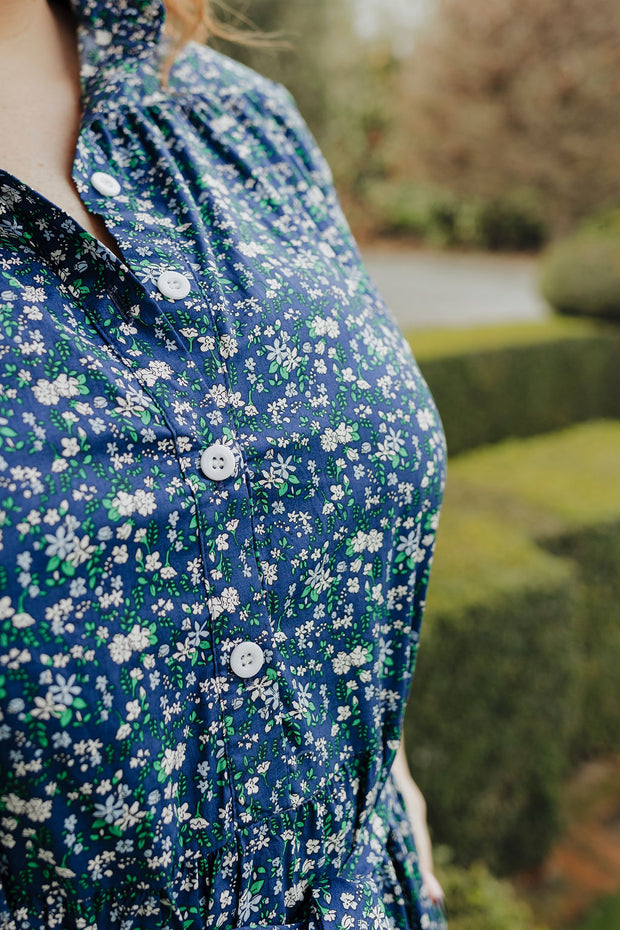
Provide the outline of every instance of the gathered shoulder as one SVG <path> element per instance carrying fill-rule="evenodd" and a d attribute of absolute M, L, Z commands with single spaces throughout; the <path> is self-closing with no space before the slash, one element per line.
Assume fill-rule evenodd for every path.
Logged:
<path fill-rule="evenodd" d="M 179 56 L 170 74 L 169 88 L 172 94 L 189 100 L 202 110 L 208 110 L 212 117 L 226 118 L 241 122 L 254 133 L 268 138 L 273 142 L 278 140 L 282 156 L 295 158 L 316 184 L 328 191 L 333 183 L 331 172 L 314 138 L 287 88 L 233 59 L 207 46 L 194 42 L 189 42 Z"/>
<path fill-rule="evenodd" d="M 177 58 L 170 75 L 170 87 L 173 92 L 180 93 L 219 95 L 224 94 L 242 97 L 248 95 L 259 95 L 268 98 L 276 98 L 284 96 L 288 93 L 283 86 L 271 80 L 238 61 L 206 45 L 191 41 L 187 43 Z"/>

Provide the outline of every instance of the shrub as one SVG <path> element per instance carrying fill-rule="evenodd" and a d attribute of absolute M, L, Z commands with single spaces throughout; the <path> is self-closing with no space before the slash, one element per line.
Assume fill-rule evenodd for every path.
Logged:
<path fill-rule="evenodd" d="M 494 877 L 482 863 L 476 863 L 468 869 L 461 868 L 452 862 L 446 847 L 437 849 L 435 856 L 437 872 L 446 896 L 450 930 L 536 930 L 540 930 L 529 907 L 517 899 L 511 885 Z"/>
<path fill-rule="evenodd" d="M 558 313 L 599 317 L 620 321 L 620 234 L 608 232 L 580 232 L 557 242 L 549 249 L 542 259 L 540 270 L 540 288 L 543 296 Z"/>
<path fill-rule="evenodd" d="M 502 326 L 451 332 L 410 334 L 411 345 L 441 413 L 451 454 L 514 436 L 529 436 L 565 427 L 573 423 L 602 416 L 620 417 L 620 374 L 617 362 L 620 351 L 620 332 L 614 327 L 571 320 L 553 320 L 549 323 L 510 327 Z"/>
<path fill-rule="evenodd" d="M 446 190 L 418 186 L 403 179 L 382 180 L 368 185 L 365 194 L 373 215 L 375 228 L 381 233 L 413 235 L 436 247 L 461 246 L 493 250 L 531 250 L 539 248 L 546 239 L 546 229 L 537 206 L 527 195 L 517 193 L 484 200 L 460 197 Z"/>
<path fill-rule="evenodd" d="M 620 895 L 616 895 L 605 899 L 598 903 L 583 924 L 579 926 L 578 930 L 611 930 L 616 927 L 620 926 Z"/>
<path fill-rule="evenodd" d="M 458 244 L 458 224 L 459 202 L 454 195 L 430 188 L 420 187 L 403 179 L 378 181 L 367 186 L 365 197 L 372 211 L 376 228 L 382 234 L 405 234 L 418 237 L 435 246 L 441 247 Z"/>
<path fill-rule="evenodd" d="M 488 199 L 475 201 L 470 204 L 464 202 L 459 217 L 459 237 L 461 242 L 483 249 L 492 250 L 537 250 L 547 239 L 546 226 L 536 201 L 526 193 L 515 192 Z"/>
<path fill-rule="evenodd" d="M 413 772 L 427 798 L 430 821 L 439 840 L 452 846 L 461 864 L 483 858 L 495 872 L 511 872 L 538 864 L 554 839 L 559 824 L 559 789 L 570 762 L 589 753 L 620 751 L 620 582 L 620 484 L 617 480 L 617 463 L 620 459 L 620 422 L 577 425 L 562 432 L 478 450 L 452 461 L 419 660 L 406 719 L 407 745 Z"/>
<path fill-rule="evenodd" d="M 570 560 L 573 567 L 571 574 L 579 589 L 576 633 L 579 644 L 579 706 L 571 709 L 574 727 L 572 757 L 620 750 L 620 744 L 620 634 L 620 484 L 617 477 L 620 454 L 620 427 L 616 421 L 586 424 L 523 443 L 511 442 L 464 456 L 452 466 L 458 482 L 465 482 L 466 488 L 461 493 L 473 500 L 475 487 L 480 488 L 475 500 L 476 511 L 484 513 L 484 507 L 499 508 L 513 531 L 524 534 L 545 552 Z"/>

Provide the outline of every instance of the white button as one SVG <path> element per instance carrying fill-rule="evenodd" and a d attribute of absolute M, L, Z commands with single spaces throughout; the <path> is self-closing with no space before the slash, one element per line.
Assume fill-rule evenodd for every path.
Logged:
<path fill-rule="evenodd" d="M 110 175 L 103 172 L 95 172 L 91 175 L 90 182 L 97 192 L 107 197 L 115 197 L 119 195 L 121 191 L 121 186 L 117 179 Z"/>
<path fill-rule="evenodd" d="M 178 300 L 182 299 L 188 295 L 191 289 L 191 285 L 189 279 L 180 273 L 175 271 L 170 270 L 162 273 L 157 280 L 157 287 L 163 296 L 171 300 Z"/>
<path fill-rule="evenodd" d="M 261 669 L 264 663 L 264 654 L 262 648 L 257 644 L 250 641 L 246 641 L 239 644 L 234 648 L 230 658 L 230 666 L 232 670 L 238 677 L 245 678 L 250 678 L 256 676 Z"/>
<path fill-rule="evenodd" d="M 201 457 L 200 466 L 202 471 L 206 477 L 212 480 L 221 481 L 234 476 L 236 469 L 236 465 L 234 453 L 230 447 L 220 443 L 215 443 L 203 451 Z"/>

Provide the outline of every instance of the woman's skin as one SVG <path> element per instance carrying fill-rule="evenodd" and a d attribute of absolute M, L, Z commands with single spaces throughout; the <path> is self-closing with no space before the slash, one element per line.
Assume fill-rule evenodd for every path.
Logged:
<path fill-rule="evenodd" d="M 71 215 L 83 227 L 118 255 L 118 247 L 101 219 L 86 210 L 77 192 L 71 176 L 81 117 L 79 65 L 75 28 L 70 12 L 62 5 L 49 3 L 45 0 L 0 0 L 0 166 L 36 190 Z"/>
<path fill-rule="evenodd" d="M 118 247 L 101 218 L 88 212 L 81 201 L 71 176 L 81 117 L 79 63 L 74 21 L 66 6 L 42 0 L 0 0 L 0 166 L 42 194 L 73 217 L 79 224 L 118 255 Z M 424 799 L 410 775 L 402 744 L 393 767 L 395 780 L 404 798 L 418 849 L 423 880 L 433 900 L 438 901 L 443 894 L 434 874 Z"/>
<path fill-rule="evenodd" d="M 426 803 L 420 790 L 411 777 L 404 747 L 404 740 L 402 740 L 396 756 L 392 770 L 395 782 L 403 797 L 413 832 L 417 850 L 422 878 L 428 893 L 432 900 L 437 903 L 443 899 L 443 891 L 434 874 L 431 842 L 426 819 Z"/>

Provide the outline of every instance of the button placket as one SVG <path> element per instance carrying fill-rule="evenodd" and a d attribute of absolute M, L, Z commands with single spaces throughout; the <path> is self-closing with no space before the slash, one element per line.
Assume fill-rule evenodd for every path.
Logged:
<path fill-rule="evenodd" d="M 217 702 L 204 697 L 204 709 L 199 713 L 205 728 L 215 727 L 215 713 L 221 714 L 219 726 L 227 747 L 226 781 L 234 807 L 243 811 L 247 822 L 272 807 L 271 796 L 277 779 L 282 778 L 282 766 L 273 765 L 260 776 L 260 792 L 256 794 L 245 792 L 249 738 L 253 725 L 250 717 L 262 707 L 263 698 L 253 699 L 248 689 L 267 672 L 272 642 L 264 634 L 271 628 L 266 604 L 262 598 L 258 564 L 249 558 L 243 560 L 244 571 L 240 570 L 242 548 L 247 553 L 255 551 L 247 541 L 252 535 L 251 509 L 246 481 L 239 480 L 233 485 L 219 479 L 192 485 L 192 497 L 195 510 L 195 546 L 192 554 L 201 562 L 201 573 L 209 591 L 206 598 L 209 612 L 208 634 L 199 648 L 206 651 L 207 669 L 213 662 L 214 672 L 203 678 L 205 686 L 219 675 L 229 678 L 230 691 L 219 695 Z M 187 435 L 187 424 L 177 423 L 175 409 L 179 398 L 187 400 L 188 386 L 178 385 L 176 356 L 170 355 L 176 376 L 158 381 L 159 390 L 154 398 L 155 403 L 163 410 L 175 437 Z M 284 758 L 285 740 L 280 716 L 266 705 L 264 712 L 273 717 L 267 735 L 260 748 L 262 764 L 267 760 Z M 197 462 L 188 458 L 184 464 L 179 460 L 180 473 L 187 481 L 197 470 Z M 211 554 L 227 556 L 229 570 L 208 561 Z M 227 535 L 227 548 L 220 553 L 213 541 L 220 535 Z M 194 398 L 197 409 L 203 397 L 197 384 Z M 281 799 L 283 807 L 290 807 L 290 798 L 286 790 Z M 236 461 L 233 449 L 222 443 L 223 449 Z M 193 431 L 193 441 L 200 441 L 200 430 Z M 145 384 L 142 388 L 153 397 L 152 386 Z M 209 804 L 204 802 L 205 813 L 210 814 Z M 262 646 L 250 639 L 259 636 Z M 219 445 L 212 442 L 207 450 Z M 143 337 L 149 332 L 145 327 Z"/>
<path fill-rule="evenodd" d="M 202 426 L 197 419 L 192 439 L 199 445 L 201 438 L 208 443 L 193 463 L 194 475 L 207 481 L 192 481 L 197 535 L 200 539 L 197 548 L 206 583 L 211 590 L 208 601 L 210 634 L 209 647 L 220 674 L 228 677 L 231 686 L 220 697 L 226 724 L 226 741 L 234 803 L 242 809 L 247 821 L 273 807 L 272 794 L 275 783 L 282 779 L 282 766 L 288 768 L 290 748 L 277 699 L 280 682 L 271 658 L 273 648 L 272 627 L 253 538 L 253 516 L 250 489 L 240 473 L 240 453 L 232 440 L 216 441 L 206 421 Z M 266 736 L 255 762 L 261 765 L 260 790 L 257 794 L 245 792 L 242 774 L 247 771 L 248 748 L 255 714 L 260 713 L 270 718 Z M 159 381 L 158 403 L 164 404 L 173 422 L 177 391 L 187 400 L 188 387 L 180 388 L 174 378 Z M 236 434 L 236 426 L 229 411 L 220 409 L 224 421 L 217 426 L 219 435 Z M 204 409 L 204 397 L 212 387 L 203 374 L 204 394 L 196 384 L 195 410 Z M 170 353 L 170 363 L 176 372 L 183 353 Z M 251 688 L 265 677 L 270 681 L 254 696 Z M 291 800 L 287 788 L 280 799 L 284 808 L 290 806 Z M 214 467 L 213 477 L 209 478 L 201 466 Z M 175 423 L 175 432 L 182 435 L 188 431 Z M 187 467 L 181 471 L 186 479 L 192 479 Z M 267 763 L 278 758 L 280 765 Z M 225 373 L 219 368 L 219 378 Z"/>
<path fill-rule="evenodd" d="M 179 461 L 180 476 L 192 486 L 193 554 L 207 589 L 209 638 L 203 644 L 216 673 L 229 679 L 228 687 L 219 696 L 227 760 L 226 774 L 235 808 L 242 810 L 247 821 L 273 808 L 272 794 L 277 785 L 281 794 L 279 803 L 285 809 L 292 803 L 286 783 L 282 790 L 283 768 L 288 769 L 290 748 L 278 702 L 279 675 L 271 660 L 274 645 L 272 624 L 253 538 L 254 517 L 250 486 L 240 475 L 240 450 L 226 438 L 222 443 L 234 455 L 235 473 L 225 479 L 225 462 L 220 461 L 218 475 L 209 479 L 201 467 L 202 452 L 218 444 L 222 436 L 237 435 L 238 425 L 234 408 L 212 400 L 215 385 L 230 390 L 226 360 L 219 354 L 217 338 L 212 348 L 189 351 L 187 340 L 176 335 L 191 324 L 186 318 L 184 299 L 191 292 L 196 299 L 203 292 L 191 273 L 184 274 L 186 256 L 163 236 L 152 242 L 157 263 L 150 273 L 143 256 L 134 252 L 130 236 L 125 252 L 130 272 L 126 286 L 136 294 L 130 303 L 147 307 L 136 322 L 138 332 L 134 339 L 143 341 L 143 358 L 128 357 L 125 334 L 118 330 L 115 348 L 133 371 L 139 365 L 141 386 L 161 409 L 175 437 L 191 436 L 194 453 L 192 460 Z M 246 656 L 255 672 L 245 678 L 236 674 L 230 662 L 234 647 L 249 643 L 257 646 L 263 658 Z M 255 713 L 270 718 L 262 745 L 248 756 Z M 202 308 L 192 303 L 192 315 L 199 310 L 209 318 L 215 336 L 219 330 L 205 295 Z M 123 198 L 116 223 L 125 233 L 131 200 Z M 158 358 L 163 346 L 166 366 L 174 372 L 160 377 L 152 360 Z M 248 758 L 259 790 L 246 791 L 244 775 L 248 775 Z M 220 417 L 214 430 L 208 415 L 212 402 Z M 210 727 L 212 710 L 205 706 L 204 721 Z M 263 679 L 270 680 L 259 692 L 252 691 Z M 161 296 L 152 295 L 153 284 Z M 197 381 L 187 375 L 195 370 Z M 119 329 L 117 318 L 112 329 Z"/>
<path fill-rule="evenodd" d="M 232 795 L 247 817 L 259 816 L 272 805 L 271 796 L 276 781 L 282 777 L 282 768 L 274 765 L 260 775 L 261 788 L 258 794 L 244 792 L 239 776 L 245 769 L 253 715 L 259 711 L 272 717 L 260 754 L 261 760 L 280 759 L 288 767 L 287 742 L 280 709 L 272 708 L 273 697 L 251 696 L 253 684 L 267 674 L 273 683 L 266 686 L 269 693 L 278 689 L 278 677 L 271 666 L 272 628 L 253 539 L 252 503 L 247 482 L 239 477 L 240 452 L 228 439 L 220 441 L 220 436 L 237 433 L 233 409 L 223 410 L 215 403 L 222 416 L 214 436 L 207 417 L 203 420 L 206 398 L 210 396 L 214 382 L 199 363 L 207 358 L 188 353 L 187 346 L 178 340 L 178 350 L 166 352 L 166 363 L 175 373 L 150 384 L 146 342 L 142 368 L 146 374 L 141 380 L 142 387 L 164 412 L 176 437 L 191 434 L 193 445 L 200 457 L 179 464 L 183 478 L 193 485 L 192 494 L 195 511 L 196 540 L 195 555 L 199 557 L 208 595 L 210 638 L 204 646 L 219 673 L 229 677 L 231 691 L 220 699 L 225 720 L 231 786 L 238 786 Z M 179 327 L 172 308 L 166 313 L 158 302 L 152 304 L 155 315 L 174 334 Z M 136 301 L 150 306 L 151 300 L 143 283 L 131 271 L 126 286 L 141 289 Z M 165 335 L 157 335 L 154 326 L 139 327 L 139 339 L 161 345 Z M 228 389 L 225 366 L 218 360 L 216 380 Z M 120 354 L 126 355 L 124 336 L 118 332 Z M 186 408 L 190 400 L 191 414 L 180 413 L 178 422 L 175 410 Z M 181 288 L 175 288 L 175 300 L 190 283 L 180 281 Z M 188 368 L 196 371 L 198 378 L 187 383 Z M 242 656 L 231 657 L 236 646 L 243 646 Z M 286 790 L 281 803 L 289 807 L 290 799 Z M 225 536 L 226 540 L 221 551 L 216 540 Z M 192 482 L 192 471 L 204 481 Z M 136 363 L 134 358 L 129 363 L 133 369 Z M 213 467 L 210 478 L 206 472 Z"/>

